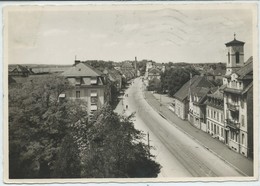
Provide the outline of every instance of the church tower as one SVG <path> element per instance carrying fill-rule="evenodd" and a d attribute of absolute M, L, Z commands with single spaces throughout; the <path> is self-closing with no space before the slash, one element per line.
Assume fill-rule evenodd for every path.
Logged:
<path fill-rule="evenodd" d="M 227 48 L 227 62 L 226 75 L 230 75 L 233 72 L 240 68 L 244 65 L 244 46 L 245 42 L 240 41 L 236 40 L 236 34 L 234 34 L 234 40 L 229 42 L 225 44 Z"/>

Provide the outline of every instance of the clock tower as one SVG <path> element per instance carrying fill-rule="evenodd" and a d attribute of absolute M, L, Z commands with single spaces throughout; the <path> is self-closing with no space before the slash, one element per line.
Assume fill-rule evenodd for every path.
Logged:
<path fill-rule="evenodd" d="M 227 48 L 227 62 L 226 75 L 230 75 L 233 72 L 240 68 L 244 65 L 244 46 L 245 42 L 240 41 L 236 40 L 236 34 L 234 34 L 234 40 L 229 42 L 225 44 Z"/>

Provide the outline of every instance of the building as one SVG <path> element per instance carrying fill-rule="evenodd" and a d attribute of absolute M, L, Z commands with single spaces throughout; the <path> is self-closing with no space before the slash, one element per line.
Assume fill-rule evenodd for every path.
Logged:
<path fill-rule="evenodd" d="M 79 61 L 75 61 L 75 64 L 70 68 L 63 72 L 62 75 L 66 77 L 72 86 L 73 88 L 66 92 L 64 96 L 71 99 L 80 101 L 83 100 L 86 102 L 87 106 L 87 110 L 90 116 L 90 119 L 94 111 L 98 110 L 101 106 L 102 107 L 106 100 L 106 90 L 105 79 L 102 73 L 89 65 L 85 63 Z"/>
<path fill-rule="evenodd" d="M 202 130 L 205 132 L 207 131 L 206 120 L 206 111 L 205 113 L 206 107 L 205 102 L 207 98 L 207 94 L 210 93 L 211 93 L 213 85 L 212 84 L 208 84 L 208 86 L 200 87 L 194 87 L 190 89 L 189 102 L 189 106 L 188 121 L 197 128 Z"/>
<path fill-rule="evenodd" d="M 239 41 L 234 38 L 234 40 L 226 44 L 228 54 L 227 67 L 226 75 L 223 78 L 223 84 L 227 86 L 224 90 L 224 106 L 225 130 L 227 145 L 233 150 L 237 152 L 242 154 L 247 157 L 253 157 L 253 59 L 251 56 L 244 64 L 244 42 Z"/>
<path fill-rule="evenodd" d="M 17 65 L 15 66 L 9 66 L 8 69 L 9 74 L 7 75 L 12 76 L 23 77 L 27 77 L 32 74 L 33 74 L 33 73 L 32 69 L 28 69 L 28 68 L 21 65 Z"/>
<path fill-rule="evenodd" d="M 193 90 L 197 87 L 211 87 L 213 86 L 211 82 L 204 76 L 199 76 L 197 75 L 193 77 L 180 88 L 174 95 L 174 111 L 177 116 L 184 120 L 187 119 L 189 111 L 189 103 L 190 89 Z"/>
<path fill-rule="evenodd" d="M 118 70 L 111 68 L 113 69 L 109 69 L 107 68 L 102 72 L 107 75 L 108 79 L 114 83 L 115 83 L 117 90 L 120 91 L 122 87 L 122 75 Z"/>
<path fill-rule="evenodd" d="M 213 136 L 212 137 L 217 139 L 224 143 L 228 143 L 226 141 L 225 129 L 224 114 L 224 97 L 223 95 L 224 89 L 226 86 L 227 85 L 223 85 L 217 89 L 214 93 L 210 94 L 207 95 L 206 108 L 206 121 L 207 127 L 206 132 Z"/>
<path fill-rule="evenodd" d="M 155 67 L 151 68 L 148 72 L 148 80 L 151 80 L 155 78 L 159 80 L 160 80 L 161 76 L 161 70 Z"/>

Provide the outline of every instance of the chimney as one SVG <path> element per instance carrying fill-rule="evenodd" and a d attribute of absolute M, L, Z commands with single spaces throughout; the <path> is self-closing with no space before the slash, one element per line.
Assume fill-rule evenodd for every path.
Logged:
<path fill-rule="evenodd" d="M 75 60 L 74 65 L 76 65 L 80 63 L 80 60 Z"/>

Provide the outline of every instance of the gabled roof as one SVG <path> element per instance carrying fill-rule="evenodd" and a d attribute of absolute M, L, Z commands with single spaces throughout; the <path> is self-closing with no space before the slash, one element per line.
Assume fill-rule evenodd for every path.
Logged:
<path fill-rule="evenodd" d="M 225 44 L 227 47 L 232 46 L 242 46 L 246 43 L 238 40 L 237 41 L 234 37 L 234 40 L 229 42 Z"/>
<path fill-rule="evenodd" d="M 151 74 L 156 74 L 161 72 L 158 68 L 154 67 L 150 69 L 148 73 Z"/>
<path fill-rule="evenodd" d="M 251 56 L 247 61 L 245 64 L 245 65 L 235 72 L 238 76 L 239 79 L 252 79 L 253 77 L 253 57 Z"/>
<path fill-rule="evenodd" d="M 79 63 L 74 66 L 73 66 L 62 73 L 63 76 L 70 77 L 97 77 L 102 75 L 103 74 L 99 71 L 95 69 L 89 65 L 85 63 L 81 63 L 83 62 Z"/>
<path fill-rule="evenodd" d="M 212 94 L 208 94 L 208 96 L 214 98 L 223 100 L 224 98 L 224 92 L 223 94 L 224 89 L 226 86 L 227 85 L 223 85 L 220 87 L 214 92 Z"/>
<path fill-rule="evenodd" d="M 181 101 L 182 101 L 188 97 L 189 93 L 189 89 L 191 86 L 191 91 L 195 90 L 196 87 L 201 87 L 210 88 L 215 86 L 204 76 L 199 76 L 197 75 L 183 85 L 173 96 Z"/>
<path fill-rule="evenodd" d="M 21 65 L 17 65 L 15 66 L 9 66 L 8 68 L 9 72 L 15 71 L 20 72 L 26 73 L 30 73 L 30 71 L 25 67 Z"/>

